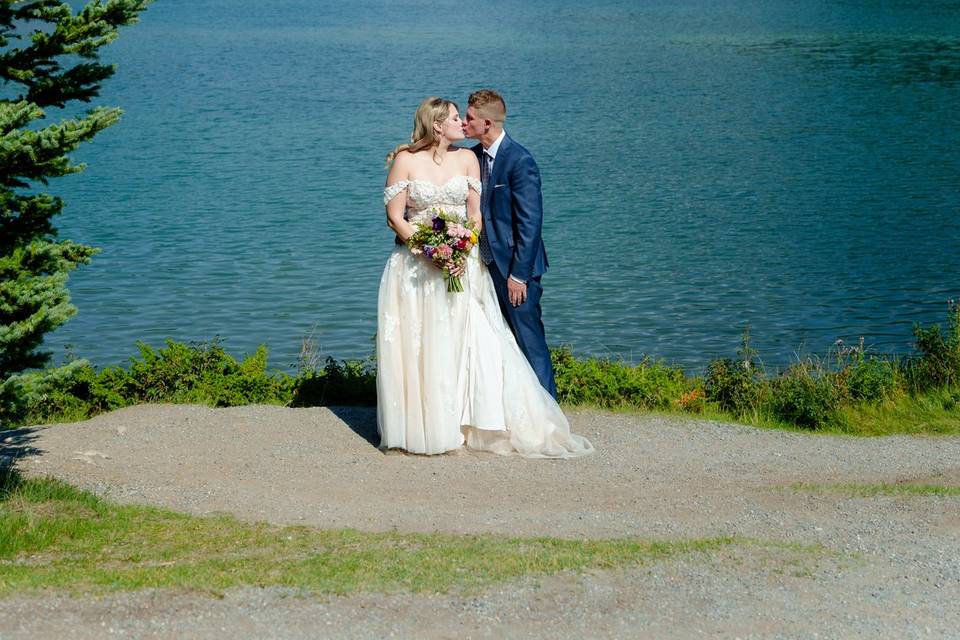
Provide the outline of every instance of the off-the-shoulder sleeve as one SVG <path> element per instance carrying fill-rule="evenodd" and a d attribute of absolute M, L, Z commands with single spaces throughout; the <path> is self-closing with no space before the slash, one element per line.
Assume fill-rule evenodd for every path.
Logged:
<path fill-rule="evenodd" d="M 409 182 L 405 180 L 401 180 L 393 184 L 387 186 L 384 190 L 384 205 L 388 204 L 388 203 L 408 186 Z"/>
<path fill-rule="evenodd" d="M 468 183 L 469 187 L 473 188 L 478 194 L 482 194 L 482 189 L 481 182 L 479 179 L 471 177 L 472 176 L 465 176 Z"/>

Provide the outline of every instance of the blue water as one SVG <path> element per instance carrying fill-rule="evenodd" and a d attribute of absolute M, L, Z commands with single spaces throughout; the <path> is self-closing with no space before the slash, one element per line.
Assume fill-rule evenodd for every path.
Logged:
<path fill-rule="evenodd" d="M 544 234 L 550 260 L 543 304 L 549 343 L 570 343 L 578 353 L 639 359 L 644 353 L 696 369 L 715 356 L 732 354 L 746 325 L 767 363 L 787 363 L 799 352 L 824 352 L 838 337 L 852 342 L 862 335 L 875 352 L 908 352 L 912 322 L 943 321 L 946 299 L 960 295 L 960 7 L 957 1 L 766 1 L 672 0 L 665 2 L 507 0 L 468 5 L 425 1 L 332 3 L 311 1 L 160 0 L 104 54 L 120 66 L 97 103 L 123 106 L 124 120 L 75 154 L 89 169 L 52 185 L 67 203 L 60 234 L 104 249 L 93 264 L 74 273 L 69 284 L 80 313 L 47 341 L 58 357 L 66 348 L 101 365 L 121 363 L 136 352 L 134 343 L 221 338 L 237 356 L 266 342 L 275 368 L 295 362 L 302 338 L 312 330 L 324 354 L 362 358 L 372 351 L 379 277 L 392 243 L 381 203 L 384 153 L 408 137 L 414 108 L 426 94 L 446 95 L 464 104 L 470 90 L 493 85 L 507 97 L 507 131 L 532 151 L 542 170 L 546 216 Z"/>

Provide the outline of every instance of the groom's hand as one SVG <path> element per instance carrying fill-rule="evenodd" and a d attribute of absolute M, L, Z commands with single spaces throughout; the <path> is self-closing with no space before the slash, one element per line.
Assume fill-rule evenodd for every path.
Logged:
<path fill-rule="evenodd" d="M 527 285 L 524 283 L 520 283 L 513 279 L 508 277 L 507 280 L 508 298 L 511 304 L 516 307 L 524 303 L 527 297 Z"/>

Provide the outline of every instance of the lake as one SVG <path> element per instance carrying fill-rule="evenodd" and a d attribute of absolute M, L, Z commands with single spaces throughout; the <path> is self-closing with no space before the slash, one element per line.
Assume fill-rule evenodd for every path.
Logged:
<path fill-rule="evenodd" d="M 58 360 L 66 350 L 100 365 L 125 363 L 139 339 L 158 346 L 167 338 L 185 341 L 219 337 L 236 356 L 268 344 L 273 368 L 295 363 L 304 336 L 312 333 L 324 355 L 365 358 L 373 350 L 378 280 L 393 242 L 382 211 L 383 155 L 409 137 L 414 109 L 425 95 L 443 95 L 464 104 L 470 91 L 489 85 L 503 92 L 508 106 L 507 131 L 535 155 L 543 177 L 546 244 L 552 268 L 544 278 L 543 308 L 549 343 L 572 345 L 576 353 L 637 360 L 646 354 L 699 371 L 711 357 L 734 354 L 745 326 L 767 364 L 783 365 L 805 353 L 825 353 L 838 338 L 853 343 L 862 335 L 873 352 L 909 352 L 912 323 L 944 321 L 947 299 L 960 294 L 960 3 L 948 1 L 766 1 L 672 0 L 663 2 L 506 0 L 471 5 L 443 2 L 159 0 L 103 54 L 120 67 L 96 103 L 123 107 L 123 121 L 74 154 L 88 171 L 53 182 L 51 190 L 67 202 L 60 235 L 102 248 L 102 253 L 71 276 L 70 288 L 79 313 L 46 341 Z"/>

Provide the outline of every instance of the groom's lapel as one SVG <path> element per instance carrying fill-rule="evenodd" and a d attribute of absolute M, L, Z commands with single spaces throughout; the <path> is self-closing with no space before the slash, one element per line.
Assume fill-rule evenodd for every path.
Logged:
<path fill-rule="evenodd" d="M 491 180 L 496 184 L 503 184 L 507 165 L 509 162 L 509 156 L 511 152 L 512 140 L 508 135 L 505 135 L 498 149 L 497 154 L 491 174 Z"/>
<path fill-rule="evenodd" d="M 509 155 L 511 151 L 512 142 L 509 136 L 505 135 L 498 149 L 491 172 L 489 188 L 484 196 L 491 199 L 495 184 L 504 184 L 507 169 L 506 168 L 509 162 Z"/>

